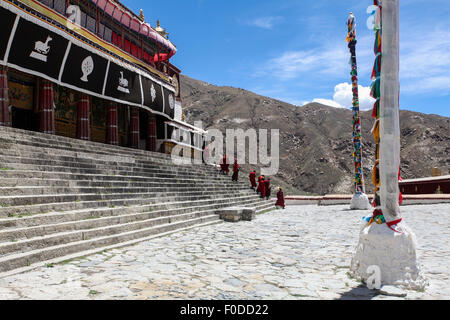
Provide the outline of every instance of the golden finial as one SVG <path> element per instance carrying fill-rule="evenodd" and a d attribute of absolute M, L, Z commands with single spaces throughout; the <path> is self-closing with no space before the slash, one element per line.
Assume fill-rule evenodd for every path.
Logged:
<path fill-rule="evenodd" d="M 140 21 L 141 19 L 144 23 L 145 22 L 145 18 L 144 14 L 143 9 L 140 9 L 140 13 L 139 15 Z"/>
<path fill-rule="evenodd" d="M 168 39 L 169 32 L 168 34 L 167 32 L 166 34 L 165 29 L 160 26 L 160 22 L 161 21 L 157 20 L 157 26 L 155 30 L 161 35 L 167 39 Z"/>

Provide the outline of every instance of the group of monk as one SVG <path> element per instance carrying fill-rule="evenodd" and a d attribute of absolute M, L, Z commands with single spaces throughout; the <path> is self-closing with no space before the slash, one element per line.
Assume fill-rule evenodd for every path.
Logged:
<path fill-rule="evenodd" d="M 251 187 L 254 190 L 259 194 L 261 198 L 269 200 L 271 195 L 271 183 L 270 179 L 262 175 L 258 178 L 258 185 L 256 179 L 256 172 L 252 171 L 249 176 Z M 228 175 L 230 171 L 229 156 L 225 155 L 222 160 L 220 166 L 220 170 L 222 174 Z M 277 196 L 277 201 L 275 205 L 277 208 L 281 208 L 285 209 L 285 203 L 283 191 L 282 187 L 280 187 Z M 237 182 L 240 169 L 237 159 L 234 159 L 232 181 Z"/>

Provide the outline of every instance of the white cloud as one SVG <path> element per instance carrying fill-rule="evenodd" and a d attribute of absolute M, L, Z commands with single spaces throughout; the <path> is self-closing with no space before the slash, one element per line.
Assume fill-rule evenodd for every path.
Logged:
<path fill-rule="evenodd" d="M 276 23 L 281 21 L 282 19 L 282 17 L 276 16 L 274 17 L 263 17 L 257 18 L 253 20 L 247 22 L 248 25 L 257 27 L 265 29 L 272 29 Z"/>
<path fill-rule="evenodd" d="M 317 99 L 313 99 L 312 103 L 313 102 L 314 102 L 329 106 L 337 108 L 346 108 L 337 102 L 333 100 L 318 98 Z"/>
<path fill-rule="evenodd" d="M 333 100 L 328 99 L 318 98 L 314 99 L 313 102 L 321 103 L 322 104 L 337 108 L 345 108 L 349 109 L 352 108 L 353 93 L 352 92 L 352 84 L 345 82 L 339 84 L 335 86 L 334 91 Z M 359 85 L 358 88 L 359 93 L 360 110 L 372 110 L 375 100 L 370 96 L 370 87 L 366 87 Z"/>
<path fill-rule="evenodd" d="M 349 61 L 350 54 L 345 42 L 327 42 L 322 46 L 315 47 L 307 50 L 287 51 L 283 52 L 277 57 L 270 59 L 258 68 L 254 75 L 262 77 L 269 74 L 278 78 L 283 81 L 307 77 L 310 78 L 317 76 L 321 78 L 324 76 L 338 78 L 342 78 L 343 75 L 348 75 L 350 71 Z M 359 69 L 360 75 L 368 74 L 371 70 L 375 56 L 373 54 L 373 37 L 362 37 L 358 42 L 358 46 L 368 49 L 358 51 Z"/>

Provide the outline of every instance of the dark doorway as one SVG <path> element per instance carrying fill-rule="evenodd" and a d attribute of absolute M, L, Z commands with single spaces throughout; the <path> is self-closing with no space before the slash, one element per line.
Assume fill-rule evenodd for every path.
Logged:
<path fill-rule="evenodd" d="M 143 149 L 144 150 L 146 149 L 146 145 L 148 128 L 148 122 L 149 120 L 147 111 L 140 110 L 139 113 L 139 125 L 140 135 L 139 139 L 140 139 L 139 145 L 139 149 Z"/>
<path fill-rule="evenodd" d="M 33 131 L 38 131 L 39 121 L 39 117 L 36 116 L 32 110 L 27 110 L 19 108 L 17 108 L 13 106 L 11 109 L 12 125 L 12 127 L 20 129 L 28 130 Z"/>

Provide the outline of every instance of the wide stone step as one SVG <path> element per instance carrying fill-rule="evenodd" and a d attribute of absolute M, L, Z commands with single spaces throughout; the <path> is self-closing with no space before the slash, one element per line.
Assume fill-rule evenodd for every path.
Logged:
<path fill-rule="evenodd" d="M 241 192 L 243 188 L 238 188 L 231 185 L 226 185 L 221 187 L 217 186 L 195 186 L 190 185 L 180 186 L 174 185 L 169 187 L 165 186 L 159 186 L 155 184 L 151 187 L 138 187 L 130 186 L 119 188 L 121 187 L 95 187 L 91 186 L 83 187 L 73 186 L 69 187 L 49 186 L 44 187 L 36 186 L 32 187 L 28 186 L 10 187 L 0 187 L 0 204 L 2 197 L 28 196 L 35 195 L 33 196 L 43 195 L 60 194 L 58 195 L 67 194 L 117 194 L 140 193 L 167 193 L 202 192 L 221 192 L 225 193 L 230 192 Z"/>
<path fill-rule="evenodd" d="M 170 172 L 163 170 L 148 170 L 142 169 L 128 170 L 131 168 L 110 168 L 98 166 L 95 168 L 85 168 L 74 166 L 73 167 L 67 166 L 45 165 L 34 165 L 18 163 L 8 163 L 0 162 L 0 171 L 7 171 L 12 170 L 55 172 L 79 174 L 89 174 L 106 175 L 106 174 L 118 176 L 138 176 L 152 178 L 158 177 L 163 178 L 177 178 L 181 179 L 194 176 L 201 178 L 213 178 L 223 182 L 231 181 L 231 176 L 219 175 L 208 175 L 206 174 L 198 175 L 191 173 L 182 173 Z"/>
<path fill-rule="evenodd" d="M 103 216 L 87 215 L 80 213 L 76 215 L 48 215 L 47 218 L 54 218 L 51 220 L 47 219 L 46 223 L 42 223 L 43 218 L 39 219 L 41 223 L 35 226 L 30 226 L 18 228 L 8 228 L 0 231 L 0 242 L 8 242 L 34 238 L 57 233 L 79 230 L 87 230 L 109 226 L 161 218 L 170 217 L 170 222 L 180 218 L 178 216 L 182 217 L 186 214 L 196 212 L 206 212 L 213 214 L 216 210 L 236 204 L 237 203 L 227 203 L 202 206 L 184 207 L 184 208 L 168 210 L 137 212 L 133 213 L 132 210 L 117 212 L 116 210 L 116 215 Z M 252 201 L 239 203 L 239 204 L 259 208 L 266 208 L 268 204 Z M 76 219 L 69 221 L 60 221 L 64 219 Z M 33 223 L 32 218 L 27 221 Z"/>
<path fill-rule="evenodd" d="M 123 162 L 105 161 L 94 159 L 89 159 L 77 157 L 65 157 L 51 156 L 44 154 L 34 154 L 31 157 L 23 155 L 24 152 L 17 151 L 16 153 L 21 154 L 18 156 L 14 156 L 10 154 L 6 155 L 0 155 L 0 165 L 4 167 L 10 166 L 12 164 L 22 164 L 30 166 L 50 166 L 76 168 L 90 170 L 88 169 L 107 170 L 112 169 L 116 170 L 138 172 L 146 172 L 150 173 L 155 172 L 162 172 L 178 174 L 194 174 L 202 176 L 213 176 L 221 177 L 218 171 L 212 172 L 198 168 L 187 168 L 180 165 L 165 165 L 135 161 L 131 162 Z"/>
<path fill-rule="evenodd" d="M 170 155 L 169 155 L 124 147 L 115 146 L 89 141 L 81 140 L 60 136 L 53 135 L 7 127 L 1 127 L 0 131 L 2 135 L 0 139 L 0 143 L 9 144 L 15 144 L 42 145 L 51 146 L 56 149 L 58 148 L 72 150 L 78 149 L 83 150 L 86 152 L 92 151 L 108 153 L 113 153 L 120 152 L 121 154 L 134 155 L 150 155 L 156 159 L 166 160 L 170 158 Z"/>
<path fill-rule="evenodd" d="M 192 199 L 187 198 L 182 200 L 169 197 L 161 197 L 156 200 L 147 198 L 132 198 L 112 200 L 101 200 L 72 202 L 74 201 L 42 204 L 34 204 L 26 206 L 18 206 L 12 207 L 4 206 L 0 206 L 0 218 L 23 216 L 53 212 L 61 212 L 73 210 L 90 209 L 105 207 L 110 208 L 143 205 L 151 205 L 155 207 L 159 206 L 174 207 L 180 205 L 182 206 L 191 203 Z M 230 197 L 222 198 L 218 197 L 212 198 L 194 200 L 198 203 L 212 203 L 221 199 L 225 201 L 255 199 L 259 199 L 258 195 L 252 194 L 248 195 L 242 195 L 231 198 Z"/>
<path fill-rule="evenodd" d="M 97 219 L 104 219 L 118 217 L 143 217 L 147 215 L 154 215 L 154 217 L 199 211 L 214 210 L 239 203 L 239 204 L 249 206 L 255 206 L 268 205 L 268 203 L 263 201 L 253 199 L 233 201 L 225 201 L 221 199 L 212 203 L 200 205 L 189 203 L 188 205 L 171 208 L 163 206 L 158 207 L 158 211 L 154 206 L 139 206 L 127 207 L 107 208 L 89 209 L 69 211 L 61 213 L 57 212 L 45 214 L 39 214 L 32 216 L 20 218 L 8 218 L 0 219 L 0 241 L 6 241 L 23 238 L 23 237 L 30 238 L 30 235 L 39 234 L 37 230 L 41 230 L 42 234 L 46 234 L 51 233 L 53 229 L 47 226 L 58 224 L 68 225 L 75 222 L 91 223 L 96 223 Z M 19 234 L 15 235 L 16 231 Z"/>
<path fill-rule="evenodd" d="M 132 149 L 119 147 L 109 147 L 107 152 L 100 150 L 104 150 L 104 145 L 98 143 L 82 141 L 68 138 L 72 142 L 67 144 L 72 147 L 61 149 L 60 143 L 54 141 L 54 136 L 50 136 L 51 140 L 46 140 L 48 144 L 41 144 L 35 147 L 31 144 L 20 145 L 22 141 L 16 139 L 10 139 L 8 147 L 12 150 L 19 147 L 21 152 L 28 152 L 30 148 L 38 151 L 39 153 L 44 151 L 50 154 L 54 154 L 55 152 L 69 154 L 76 157 L 85 157 L 87 156 L 99 159 L 111 158 L 118 158 L 122 159 L 127 156 L 134 157 L 136 161 L 152 162 L 164 166 L 171 162 L 171 156 L 158 153 Z M 204 170 L 211 173 L 217 173 L 217 168 L 206 165 L 182 165 L 176 167 L 184 167 L 193 170 Z M 73 148 L 74 144 L 93 144 L 92 150 L 79 150 L 79 152 L 75 152 Z M 1 141 L 5 139 L 0 139 L 0 146 L 2 145 Z M 120 153 L 120 157 L 116 155 Z"/>
<path fill-rule="evenodd" d="M 241 185 L 247 189 L 247 183 L 239 182 L 241 183 L 234 183 L 228 180 L 223 181 L 221 180 L 217 180 L 213 177 L 207 177 L 202 179 L 192 175 L 183 178 L 179 177 L 172 178 L 162 177 L 129 176 L 116 175 L 110 174 L 82 174 L 67 172 L 56 172 L 32 170 L 24 170 L 0 169 L 0 181 L 7 178 L 24 180 L 25 179 L 60 180 L 64 180 L 73 181 L 77 180 L 90 181 L 97 181 L 112 182 L 116 181 L 125 182 L 158 182 L 165 183 L 163 182 L 182 183 L 204 183 L 202 182 L 211 183 L 232 183 L 237 186 Z"/>
<path fill-rule="evenodd" d="M 152 158 L 148 158 L 140 156 L 127 156 L 117 155 L 116 153 L 106 154 L 102 154 L 66 151 L 52 148 L 45 148 L 41 147 L 37 148 L 31 148 L 28 146 L 18 145 L 16 144 L 8 150 L 7 154 L 4 154 L 5 160 L 13 158 L 16 161 L 21 158 L 26 159 L 29 161 L 32 159 L 39 160 L 45 159 L 51 161 L 75 162 L 81 164 L 98 164 L 120 166 L 135 166 L 149 168 L 161 168 L 169 170 L 182 170 L 191 172 L 202 173 L 206 172 L 211 173 L 218 173 L 217 168 L 207 165 L 177 165 L 175 166 L 171 159 L 164 160 L 164 163 L 155 163 Z"/>
<path fill-rule="evenodd" d="M 164 165 L 171 162 L 171 156 L 159 153 L 152 152 L 121 147 L 110 147 L 103 144 L 78 140 L 62 137 L 62 138 L 71 140 L 68 142 L 63 142 L 55 141 L 54 136 L 48 136 L 52 139 L 38 139 L 32 138 L 33 142 L 29 141 L 29 137 L 20 135 L 16 136 L 5 136 L 0 139 L 0 147 L 13 150 L 26 147 L 28 149 L 42 150 L 46 149 L 50 151 L 79 152 L 87 154 L 104 155 L 104 156 L 115 155 L 119 153 L 124 156 L 137 157 L 142 160 L 148 161 Z M 182 165 L 185 167 L 196 169 L 199 165 Z M 218 171 L 210 166 L 204 166 L 209 170 Z"/>
<path fill-rule="evenodd" d="M 58 179 L 26 178 L 28 179 L 8 178 L 0 178 L 0 187 L 6 188 L 18 187 L 16 188 L 25 187 L 83 187 L 124 188 L 133 187 L 140 188 L 138 187 L 150 188 L 155 186 L 168 187 L 174 187 L 178 186 L 183 187 L 204 187 L 209 188 L 215 187 L 219 184 L 215 180 L 205 179 L 202 180 L 198 179 L 188 179 L 176 182 L 172 179 L 163 179 L 144 181 L 130 181 L 130 179 L 119 181 L 107 181 L 92 179 L 80 180 Z M 240 190 L 245 190 L 250 189 L 249 187 L 241 184 L 236 184 L 226 184 L 227 187 L 233 187 Z"/>
<path fill-rule="evenodd" d="M 22 196 L 0 196 L 0 206 L 5 207 L 12 206 L 20 206 L 38 204 L 42 204 L 62 202 L 93 201 L 114 200 L 140 198 L 153 199 L 156 201 L 161 198 L 170 198 L 179 200 L 184 199 L 194 201 L 204 198 L 213 198 L 224 193 L 219 189 L 214 191 L 186 191 L 182 193 L 176 192 L 151 192 L 129 193 L 91 193 L 59 194 L 24 195 Z M 227 196 L 241 195 L 241 191 L 227 191 Z"/>

